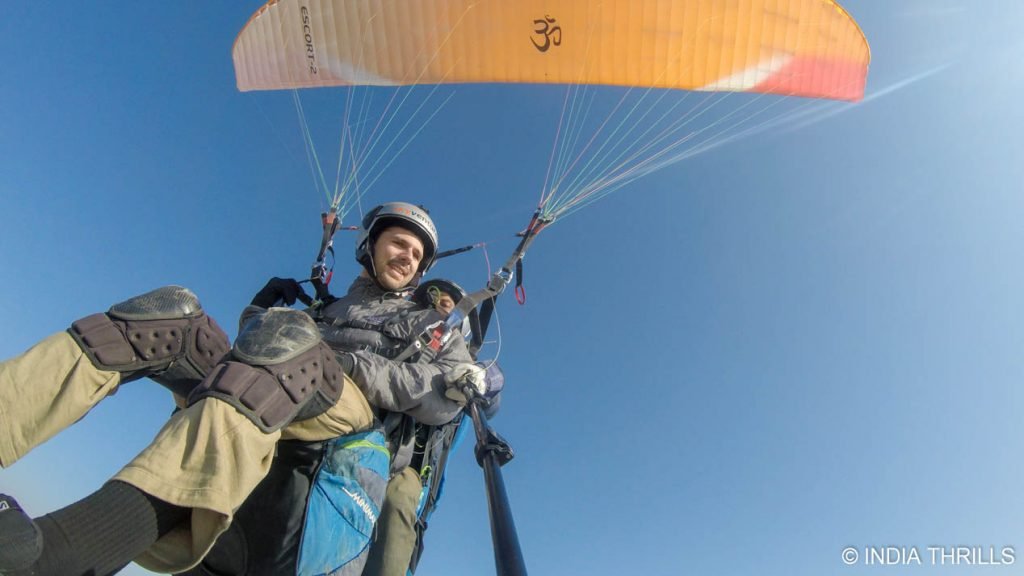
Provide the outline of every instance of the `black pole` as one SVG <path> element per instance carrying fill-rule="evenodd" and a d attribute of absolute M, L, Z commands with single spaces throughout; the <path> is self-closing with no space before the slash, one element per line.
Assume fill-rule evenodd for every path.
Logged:
<path fill-rule="evenodd" d="M 468 405 L 477 439 L 475 451 L 477 461 L 484 472 L 496 566 L 498 576 L 526 576 L 527 572 L 519 543 L 511 508 L 507 496 L 500 467 L 512 459 L 514 455 L 510 446 L 488 426 L 486 418 L 479 406 L 482 399 L 475 395 Z"/>

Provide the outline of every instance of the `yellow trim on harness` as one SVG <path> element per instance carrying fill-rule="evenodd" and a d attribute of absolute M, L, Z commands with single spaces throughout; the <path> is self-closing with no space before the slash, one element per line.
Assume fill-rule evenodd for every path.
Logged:
<path fill-rule="evenodd" d="M 356 440 L 342 445 L 342 449 L 357 448 L 369 448 L 383 453 L 390 459 L 391 455 L 389 450 L 385 447 L 369 441 L 360 439 L 362 440 Z"/>

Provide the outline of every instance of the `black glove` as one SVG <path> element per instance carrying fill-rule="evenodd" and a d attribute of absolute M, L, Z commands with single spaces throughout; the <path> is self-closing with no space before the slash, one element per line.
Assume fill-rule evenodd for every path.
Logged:
<path fill-rule="evenodd" d="M 292 305 L 298 300 L 308 306 L 312 304 L 312 300 L 304 291 L 301 285 L 295 280 L 290 278 L 285 279 L 274 277 L 256 294 L 250 304 L 264 308 L 269 308 L 282 301 L 287 305 Z"/>

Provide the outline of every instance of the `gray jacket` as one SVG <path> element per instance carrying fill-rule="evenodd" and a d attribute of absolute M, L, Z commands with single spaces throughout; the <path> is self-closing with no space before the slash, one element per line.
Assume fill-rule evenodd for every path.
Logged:
<path fill-rule="evenodd" d="M 417 421 L 429 425 L 445 424 L 459 414 L 460 407 L 444 395 L 444 375 L 457 364 L 474 362 L 461 338 L 453 337 L 437 352 L 426 348 L 410 361 L 396 362 L 392 359 L 406 349 L 427 326 L 443 319 L 436 311 L 424 309 L 406 300 L 398 293 L 386 292 L 369 278 L 359 277 L 353 282 L 345 296 L 325 307 L 316 319 L 325 343 L 340 353 L 350 353 L 355 360 L 351 376 L 373 407 L 381 410 L 408 414 Z"/>

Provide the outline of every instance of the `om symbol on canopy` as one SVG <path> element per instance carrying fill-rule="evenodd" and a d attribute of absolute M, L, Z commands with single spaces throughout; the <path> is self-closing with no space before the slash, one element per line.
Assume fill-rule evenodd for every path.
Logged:
<path fill-rule="evenodd" d="M 556 20 L 548 15 L 542 19 L 534 20 L 535 30 L 534 29 L 535 37 L 531 37 L 531 41 L 540 52 L 545 52 L 552 46 L 559 46 L 562 39 L 562 34 L 560 26 L 556 25 Z M 542 38 L 542 42 L 537 41 Z"/>

